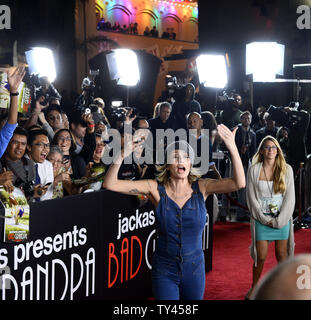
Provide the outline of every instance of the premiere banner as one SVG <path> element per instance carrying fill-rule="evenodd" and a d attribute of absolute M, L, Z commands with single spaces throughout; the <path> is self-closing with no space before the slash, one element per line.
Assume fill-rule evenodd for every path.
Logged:
<path fill-rule="evenodd" d="M 0 208 L 1 214 L 4 219 L 4 223 L 3 242 L 15 243 L 18 242 L 24 242 L 28 240 L 29 234 L 29 220 L 30 212 L 28 203 L 26 198 L 23 192 L 19 188 L 15 188 L 11 194 L 6 191 L 5 189 L 0 187 Z"/>
<path fill-rule="evenodd" d="M 154 208 L 150 202 L 142 201 L 135 197 L 107 191 L 101 191 L 30 204 L 30 231 L 28 241 L 21 243 L 2 243 L 0 247 L 0 300 L 72 300 L 101 299 L 109 300 L 114 299 L 147 299 L 152 298 L 151 282 L 151 259 L 155 246 L 155 217 Z M 210 225 L 207 224 L 203 241 L 206 257 L 211 255 L 211 247 L 208 243 Z M 2 223 L 0 232 L 4 232 Z"/>

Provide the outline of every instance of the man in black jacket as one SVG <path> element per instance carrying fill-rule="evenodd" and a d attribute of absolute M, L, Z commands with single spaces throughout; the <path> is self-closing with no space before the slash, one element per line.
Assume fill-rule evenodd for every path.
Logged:
<path fill-rule="evenodd" d="M 260 143 L 265 136 L 270 135 L 276 138 L 276 135 L 279 128 L 275 126 L 275 122 L 272 118 L 270 114 L 266 112 L 263 117 L 263 121 L 264 120 L 266 124 L 265 127 L 262 128 L 256 131 L 256 139 L 257 147 L 258 147 Z"/>
<path fill-rule="evenodd" d="M 35 180 L 35 169 L 34 162 L 28 158 L 24 157 L 26 150 L 28 135 L 27 131 L 21 127 L 17 127 L 15 130 L 6 150 L 1 160 L 0 167 L 1 165 L 0 183 L 8 192 L 12 192 L 14 187 L 22 188 L 26 186 L 26 193 L 31 185 Z"/>
<path fill-rule="evenodd" d="M 254 131 L 250 127 L 252 119 L 252 115 L 248 110 L 242 113 L 240 118 L 241 124 L 238 125 L 238 129 L 236 133 L 235 138 L 236 145 L 238 150 L 243 164 L 245 175 L 247 175 L 247 172 L 252 159 L 256 151 L 256 135 Z M 243 221 L 248 221 L 249 219 L 247 210 L 241 207 L 237 207 L 237 220 L 242 222 Z M 239 202 L 241 206 L 246 207 L 246 189 L 244 188 L 238 191 Z"/>
<path fill-rule="evenodd" d="M 241 124 L 238 125 L 238 129 L 236 133 L 235 140 L 243 165 L 246 169 L 248 169 L 249 163 L 251 160 L 256 151 L 256 136 L 255 132 L 251 129 L 250 125 L 252 120 L 252 116 L 250 112 L 246 111 L 242 113 L 240 118 Z"/>
<path fill-rule="evenodd" d="M 76 156 L 75 159 L 72 159 L 73 161 L 79 168 L 76 172 L 80 172 L 76 178 L 80 178 L 85 175 L 86 165 L 88 163 L 91 161 L 96 147 L 95 126 L 94 121 L 91 114 L 85 114 L 81 115 L 78 111 L 72 117 L 70 123 L 70 128 L 74 138 L 75 139 L 76 149 L 74 152 Z"/>
<path fill-rule="evenodd" d="M 187 126 L 186 116 L 192 112 L 196 112 L 201 114 L 201 106 L 198 101 L 194 99 L 195 92 L 195 88 L 192 83 L 188 83 L 181 89 L 177 89 L 178 93 L 178 96 L 176 96 L 176 100 L 172 106 L 172 112 L 173 126 L 175 130 L 182 128 L 186 130 Z"/>
<path fill-rule="evenodd" d="M 159 107 L 159 116 L 148 120 L 149 126 L 150 126 L 150 130 L 155 138 L 157 129 L 161 129 L 165 130 L 169 128 L 172 126 L 170 117 L 172 109 L 171 103 L 167 102 L 162 102 Z"/>

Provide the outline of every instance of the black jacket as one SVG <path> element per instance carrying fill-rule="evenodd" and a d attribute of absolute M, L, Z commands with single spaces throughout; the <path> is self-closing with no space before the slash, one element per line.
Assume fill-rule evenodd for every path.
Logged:
<path fill-rule="evenodd" d="M 250 127 L 248 131 L 243 130 L 242 126 L 243 125 L 239 124 L 238 129 L 236 133 L 235 138 L 236 145 L 240 155 L 243 165 L 247 165 L 254 155 L 257 149 L 256 140 L 256 134 Z M 243 145 L 247 145 L 247 150 L 243 155 L 241 152 L 241 148 Z"/>

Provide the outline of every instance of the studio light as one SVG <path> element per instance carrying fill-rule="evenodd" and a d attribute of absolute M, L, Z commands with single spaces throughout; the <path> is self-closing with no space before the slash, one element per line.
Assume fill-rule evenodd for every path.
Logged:
<path fill-rule="evenodd" d="M 280 75 L 284 75 L 284 56 L 285 46 L 277 43 L 278 42 L 254 42 L 246 45 L 246 75 L 253 74 L 253 82 L 273 82 L 276 78 L 276 74 Z"/>
<path fill-rule="evenodd" d="M 226 61 L 224 55 L 201 54 L 196 60 L 197 67 L 199 79 L 200 83 L 203 83 L 205 87 L 219 88 L 223 88 L 227 86 L 228 79 Z"/>
<path fill-rule="evenodd" d="M 139 69 L 137 56 L 135 52 L 129 49 L 114 49 L 113 52 L 106 55 L 110 76 L 111 80 L 117 80 L 117 84 L 119 85 L 132 86 L 136 86 L 140 79 L 140 73 Z"/>
<path fill-rule="evenodd" d="M 52 50 L 45 48 L 40 47 L 36 47 L 31 50 L 25 52 L 26 59 L 29 67 L 29 72 L 32 74 L 36 74 L 40 77 L 47 77 L 50 83 L 51 82 L 52 83 L 56 78 L 56 71 L 53 54 Z"/>

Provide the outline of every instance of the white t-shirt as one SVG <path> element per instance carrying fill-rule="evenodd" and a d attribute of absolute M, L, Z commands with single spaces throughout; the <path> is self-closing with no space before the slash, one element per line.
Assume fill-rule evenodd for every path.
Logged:
<path fill-rule="evenodd" d="M 54 179 L 53 166 L 51 162 L 47 160 L 46 160 L 42 163 L 36 163 L 34 164 L 38 164 L 38 172 L 41 182 L 41 186 L 43 186 L 47 184 L 47 183 L 51 183 L 51 184 L 48 188 L 47 192 L 40 198 L 41 201 L 45 200 L 52 199 L 53 195 L 53 183 Z"/>

